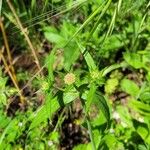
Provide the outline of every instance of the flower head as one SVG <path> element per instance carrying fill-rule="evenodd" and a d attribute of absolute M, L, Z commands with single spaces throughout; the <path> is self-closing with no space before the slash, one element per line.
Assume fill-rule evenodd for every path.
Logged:
<path fill-rule="evenodd" d="M 75 82 L 75 75 L 72 73 L 67 73 L 65 77 L 64 76 L 64 80 L 65 84 L 71 85 L 72 84 Z"/>
<path fill-rule="evenodd" d="M 91 75 L 92 79 L 98 79 L 100 74 L 99 75 L 99 71 L 95 70 L 97 71 L 92 71 L 90 75 Z"/>

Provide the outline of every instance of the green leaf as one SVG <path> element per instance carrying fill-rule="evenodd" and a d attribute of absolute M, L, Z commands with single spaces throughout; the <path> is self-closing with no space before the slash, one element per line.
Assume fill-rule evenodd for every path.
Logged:
<path fill-rule="evenodd" d="M 150 117 L 150 105 L 148 104 L 146 104 L 142 102 L 135 100 L 131 100 L 129 104 L 132 109 L 134 109 L 140 113 L 140 114 Z"/>
<path fill-rule="evenodd" d="M 77 43 L 82 54 L 85 54 L 83 55 L 85 60 L 88 66 L 88 68 L 91 73 L 91 71 L 97 70 L 97 67 L 94 61 L 94 60 L 88 51 L 86 51 L 86 49 L 84 47 L 82 47 L 82 45 L 78 42 Z M 85 51 L 86 51 L 86 52 Z"/>
<path fill-rule="evenodd" d="M 107 37 L 104 42 L 102 46 L 101 52 L 104 53 L 112 51 L 114 52 L 115 51 L 122 47 L 123 47 L 124 43 L 120 40 L 118 39 L 121 38 L 121 35 L 117 34 L 113 34 L 113 35 Z M 110 54 L 109 57 L 111 57 Z"/>
<path fill-rule="evenodd" d="M 62 0 L 53 0 L 53 3 L 57 3 L 61 1 Z"/>
<path fill-rule="evenodd" d="M 142 59 L 140 55 L 136 53 L 132 53 L 126 52 L 126 54 L 125 52 L 123 56 L 125 60 L 129 65 L 130 65 L 135 68 L 138 69 L 143 67 Z"/>
<path fill-rule="evenodd" d="M 139 99 L 140 97 L 140 100 L 146 103 L 149 103 L 150 105 L 150 91 L 148 90 L 149 91 L 144 91 L 141 93 Z"/>
<path fill-rule="evenodd" d="M 7 98 L 5 94 L 4 93 L 0 93 L 0 104 L 3 103 L 1 104 L 6 105 L 7 103 Z"/>
<path fill-rule="evenodd" d="M 135 120 L 134 121 L 133 120 L 135 129 L 137 132 L 146 143 L 150 144 L 150 137 L 149 130 L 147 124 L 139 122 Z"/>
<path fill-rule="evenodd" d="M 61 106 L 58 99 L 60 97 L 56 97 L 52 98 L 51 94 L 47 94 L 46 97 L 46 101 L 44 105 L 39 108 L 36 112 L 31 115 L 29 120 L 32 120 L 29 130 L 36 127 L 40 125 L 40 123 L 45 122 L 48 118 L 51 119 L 53 115 L 60 107 Z M 63 93 L 63 103 L 66 104 L 70 103 L 71 102 L 77 98 L 78 97 L 78 93 L 74 91 L 70 92 Z"/>
<path fill-rule="evenodd" d="M 137 96 L 139 92 L 139 88 L 136 83 L 128 79 L 123 79 L 121 82 L 121 87 L 123 91 L 131 95 L 132 96 L 136 97 Z"/>
<path fill-rule="evenodd" d="M 96 116 L 90 120 L 93 127 L 95 127 L 103 125 L 107 122 L 106 118 L 102 112 L 103 111 L 99 111 L 97 114 L 97 116 Z M 91 109 L 91 111 L 92 111 L 92 110 Z"/>
<path fill-rule="evenodd" d="M 0 77 L 0 90 L 4 90 L 6 85 L 7 79 L 8 78 Z"/>
<path fill-rule="evenodd" d="M 48 76 L 51 81 L 54 81 L 53 71 L 53 67 L 55 59 L 54 51 L 53 50 L 50 54 L 50 55 L 47 56 L 46 61 L 45 63 L 48 70 Z"/>
<path fill-rule="evenodd" d="M 86 114 L 87 114 L 89 110 L 91 105 L 94 98 L 94 96 L 96 91 L 96 87 L 93 83 L 90 87 L 90 89 L 87 96 L 86 109 Z"/>
<path fill-rule="evenodd" d="M 87 143 L 89 144 L 80 144 L 74 147 L 73 150 L 91 150 L 91 143 Z"/>
<path fill-rule="evenodd" d="M 67 71 L 70 71 L 70 68 L 75 62 L 78 58 L 80 54 L 79 48 L 77 47 L 76 43 L 72 42 L 70 42 L 67 47 L 64 48 L 64 66 Z"/>
<path fill-rule="evenodd" d="M 9 133 L 10 130 L 12 130 L 16 121 L 15 119 L 13 120 L 10 121 L 10 122 L 4 130 L 0 137 L 0 147 L 3 141 L 3 139 L 4 139 L 6 134 Z"/>
<path fill-rule="evenodd" d="M 44 34 L 47 40 L 50 42 L 57 44 L 57 47 L 63 47 L 66 42 L 66 41 L 59 33 L 55 28 L 51 27 L 46 27 L 42 30 L 44 30 Z"/>
<path fill-rule="evenodd" d="M 81 97 L 81 98 L 85 100 L 89 99 L 88 106 L 88 108 L 91 104 L 91 102 L 97 106 L 97 109 L 101 109 L 100 110 L 103 114 L 106 119 L 107 123 L 108 126 L 110 122 L 110 113 L 108 105 L 104 96 L 100 95 L 102 94 L 98 92 L 96 92 L 96 87 L 92 86 L 94 87 L 92 87 L 90 93 L 89 91 L 85 91 Z"/>
<path fill-rule="evenodd" d="M 109 135 L 109 134 L 105 136 L 104 139 L 105 142 L 109 149 L 115 148 L 116 142 L 117 144 L 117 140 L 113 135 Z"/>
<path fill-rule="evenodd" d="M 67 104 L 73 101 L 77 98 L 79 97 L 79 93 L 78 93 L 75 91 L 68 91 L 70 92 L 66 92 L 63 94 L 63 98 L 64 104 Z"/>
<path fill-rule="evenodd" d="M 131 121 L 131 116 L 129 112 L 128 108 L 121 105 L 119 106 L 117 106 L 116 109 L 119 114 L 121 121 L 127 125 L 127 127 L 132 128 L 133 126 L 132 119 Z"/>
<path fill-rule="evenodd" d="M 52 99 L 48 98 L 48 101 L 42 106 L 34 113 L 30 116 L 29 120 L 30 120 L 32 121 L 30 125 L 29 130 L 31 130 L 31 129 L 36 127 L 40 125 L 40 123 L 45 122 L 48 118 L 52 119 L 51 118 L 55 111 L 56 112 L 59 108 L 60 107 L 56 97 Z M 49 96 L 48 94 L 47 96 Z"/>
<path fill-rule="evenodd" d="M 1 113 L 0 114 L 0 127 L 1 129 L 6 127 L 11 120 L 9 120 L 11 119 L 5 116 Z"/>
<path fill-rule="evenodd" d="M 99 144 L 102 146 L 100 146 L 102 150 L 106 150 L 104 149 L 108 150 L 106 149 L 113 150 L 123 150 L 124 148 L 122 143 L 118 141 L 116 137 L 115 136 L 111 134 L 106 134 L 108 135 L 104 136 L 104 138 L 103 138 L 101 143 Z"/>
<path fill-rule="evenodd" d="M 110 113 L 109 108 L 106 101 L 105 97 L 103 96 L 98 92 L 96 92 L 96 96 L 95 94 L 97 100 L 98 100 L 97 104 L 105 117 L 107 121 L 108 126 L 110 123 Z"/>
<path fill-rule="evenodd" d="M 50 32 L 45 32 L 44 34 L 47 40 L 53 43 L 55 43 L 59 45 L 61 48 L 62 46 L 63 45 L 65 41 L 63 37 L 62 37 L 58 34 Z"/>
<path fill-rule="evenodd" d="M 114 70 L 119 68 L 123 68 L 127 67 L 127 63 L 123 61 L 124 62 L 122 62 L 118 64 L 114 64 L 107 67 L 106 67 L 100 71 L 102 75 L 102 77 L 104 77 L 109 73 Z"/>
<path fill-rule="evenodd" d="M 138 150 L 147 150 L 147 147 L 144 145 L 140 145 L 142 144 L 138 145 Z"/>
<path fill-rule="evenodd" d="M 137 128 L 138 135 L 139 134 L 142 138 L 142 139 L 146 141 L 146 142 L 150 144 L 150 141 L 149 130 L 144 127 L 140 126 Z"/>

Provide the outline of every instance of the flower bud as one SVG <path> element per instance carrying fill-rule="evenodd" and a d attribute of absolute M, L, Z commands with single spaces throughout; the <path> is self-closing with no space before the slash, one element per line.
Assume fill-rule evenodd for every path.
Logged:
<path fill-rule="evenodd" d="M 75 81 L 75 75 L 73 73 L 69 73 L 65 75 L 67 76 L 64 77 L 64 80 L 65 84 L 70 85 L 74 83 Z"/>

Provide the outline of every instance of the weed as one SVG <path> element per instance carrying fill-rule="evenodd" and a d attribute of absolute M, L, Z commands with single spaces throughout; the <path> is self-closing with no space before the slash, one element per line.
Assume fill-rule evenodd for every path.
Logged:
<path fill-rule="evenodd" d="M 150 149 L 150 90 L 149 86 L 150 80 L 150 43 L 149 12 L 150 2 L 146 0 L 128 0 L 124 1 L 120 0 L 63 0 L 36 0 L 27 1 L 9 0 L 4 1 L 0 0 L 0 29 L 2 33 L 0 37 L 0 134 L 0 149 L 14 150 L 21 149 L 34 149 L 45 150 L 68 149 L 78 150 L 82 149 L 91 150 L 111 150 L 128 149 L 143 150 Z"/>

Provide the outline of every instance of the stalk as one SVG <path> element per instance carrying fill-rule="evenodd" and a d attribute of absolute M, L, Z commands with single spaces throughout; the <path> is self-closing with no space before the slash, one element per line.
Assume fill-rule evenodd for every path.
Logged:
<path fill-rule="evenodd" d="M 18 91 L 20 98 L 20 99 L 21 104 L 24 104 L 25 103 L 25 99 L 18 85 L 11 72 L 9 69 L 9 67 L 5 59 L 5 58 L 2 53 L 2 50 L 0 50 L 0 56 L 4 64 L 5 68 L 9 75 L 14 85 Z"/>
<path fill-rule="evenodd" d="M 33 56 L 35 60 L 35 62 L 37 66 L 38 70 L 41 70 L 40 64 L 35 50 L 33 45 L 32 44 L 32 43 L 27 33 L 27 28 L 24 28 L 15 10 L 13 6 L 10 1 L 11 0 L 7 0 L 7 2 L 15 18 L 18 25 L 26 40 L 32 52 Z M 41 75 L 44 75 L 42 73 L 41 71 Z"/>
<path fill-rule="evenodd" d="M 2 33 L 3 37 L 6 50 L 7 56 L 8 54 L 8 59 L 10 66 L 9 68 L 11 69 L 13 77 L 16 83 L 18 83 L 15 72 L 13 65 L 12 57 L 11 54 L 8 42 L 6 34 L 4 27 L 3 22 L 2 20 L 4 19 L 0 18 L 0 26 Z"/>

